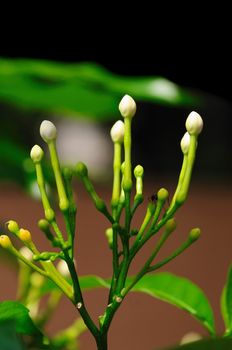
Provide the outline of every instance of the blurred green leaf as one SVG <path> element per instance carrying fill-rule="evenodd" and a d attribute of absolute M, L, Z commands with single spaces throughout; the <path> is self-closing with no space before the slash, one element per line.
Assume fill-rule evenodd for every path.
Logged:
<path fill-rule="evenodd" d="M 93 63 L 66 63 L 28 59 L 0 59 L 0 101 L 7 102 L 28 109 L 39 110 L 62 115 L 68 114 L 70 116 L 82 116 L 104 120 L 109 119 L 113 119 L 118 113 L 118 102 L 125 93 L 131 94 L 138 101 L 148 101 L 164 105 L 175 106 L 187 106 L 194 103 L 198 107 L 201 103 L 201 98 L 187 89 L 182 88 L 167 79 L 160 77 L 127 77 L 115 75 L 98 65 Z"/>
<path fill-rule="evenodd" d="M 227 335 L 231 335 L 232 333 L 232 266 L 230 266 L 227 277 L 227 279 L 225 287 L 223 289 L 221 299 L 221 311 L 224 321 L 226 328 L 226 333 Z"/>
<path fill-rule="evenodd" d="M 29 310 L 22 304 L 18 302 L 14 301 L 5 301 L 0 303 L 0 326 L 6 322 L 11 321 L 15 322 L 14 323 L 15 329 L 17 333 L 21 334 L 34 335 L 42 336 L 41 332 L 37 329 L 30 317 L 29 314 Z"/>
<path fill-rule="evenodd" d="M 211 334 L 215 334 L 215 329 L 213 312 L 208 300 L 201 289 L 186 278 L 179 277 L 171 273 L 161 272 L 163 273 L 150 274 L 143 277 L 134 287 L 132 291 L 145 293 L 174 305 L 188 312 L 205 326 L 210 333 Z M 82 276 L 80 279 L 80 283 L 82 290 L 89 290 L 103 287 L 110 288 L 110 280 L 105 280 L 97 276 Z M 57 287 L 50 282 L 46 282 L 42 292 L 46 293 Z M 129 283 L 133 280 L 133 277 L 129 277 L 126 282 Z"/>
<path fill-rule="evenodd" d="M 232 339 L 211 339 L 205 340 L 207 339 L 199 341 L 190 343 L 185 345 L 174 347 L 165 350 L 231 350 L 232 348 Z"/>
<path fill-rule="evenodd" d="M 0 323 L 0 346 L 1 350 L 25 350 L 25 348 L 22 343 L 15 331 L 14 326 L 14 324 L 15 323 L 7 321 L 9 322 Z"/>

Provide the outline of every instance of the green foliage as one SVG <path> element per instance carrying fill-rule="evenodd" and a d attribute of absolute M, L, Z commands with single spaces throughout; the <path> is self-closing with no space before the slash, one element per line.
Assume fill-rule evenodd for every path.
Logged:
<path fill-rule="evenodd" d="M 169 350 L 231 350 L 232 348 L 232 339 L 211 339 L 207 340 L 203 340 L 176 347 L 168 349 Z"/>
<path fill-rule="evenodd" d="M 104 120 L 114 118 L 117 112 L 117 105 L 120 98 L 126 92 L 138 100 L 143 101 L 149 101 L 160 104 L 175 106 L 187 106 L 191 104 L 200 105 L 201 99 L 186 89 L 180 87 L 166 79 L 159 77 L 126 77 L 115 75 L 98 65 L 93 63 L 74 63 L 70 64 L 50 61 L 23 59 L 0 59 L 0 101 L 8 102 L 21 107 L 29 109 L 34 109 L 53 113 L 66 114 L 73 116 L 82 116 Z"/>
<path fill-rule="evenodd" d="M 16 333 L 14 326 L 14 322 L 4 321 L 4 323 L 0 322 L 0 342 L 1 350 L 25 350 L 25 348 L 22 343 L 21 340 Z"/>
<path fill-rule="evenodd" d="M 5 301 L 0 303 L 0 325 L 3 323 L 10 321 L 14 322 L 16 332 L 21 334 L 32 335 L 37 335 L 41 336 L 42 335 L 38 329 L 36 327 L 31 319 L 29 315 L 29 311 L 25 306 L 18 302 L 14 301 Z"/>
<path fill-rule="evenodd" d="M 132 291 L 137 292 L 141 292 L 162 300 L 174 305 L 179 308 L 184 310 L 189 313 L 205 326 L 210 333 L 211 334 L 215 334 L 215 329 L 213 312 L 208 300 L 201 289 L 189 280 L 170 273 L 163 272 L 159 273 L 146 275 L 133 287 Z M 110 288 L 110 280 L 106 280 L 96 276 L 82 276 L 79 278 L 82 291 L 92 290 L 96 288 Z M 57 286 L 48 279 L 42 289 L 42 295 L 58 288 Z M 127 284 L 131 283 L 134 277 L 129 277 L 127 280 Z"/>
<path fill-rule="evenodd" d="M 226 329 L 226 333 L 227 335 L 231 335 L 232 333 L 232 267 L 231 265 L 228 272 L 227 281 L 225 287 L 224 286 L 221 298 L 221 312 L 225 323 Z"/>

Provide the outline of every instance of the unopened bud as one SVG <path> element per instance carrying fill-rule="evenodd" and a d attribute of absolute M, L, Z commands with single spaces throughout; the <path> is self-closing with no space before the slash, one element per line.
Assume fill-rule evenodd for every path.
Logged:
<path fill-rule="evenodd" d="M 26 243 L 30 243 L 32 241 L 31 237 L 31 233 L 27 230 L 22 228 L 19 231 L 19 237 L 22 242 Z"/>
<path fill-rule="evenodd" d="M 6 235 L 1 235 L 0 238 L 0 246 L 5 249 L 8 249 L 12 247 L 12 244 L 10 238 Z"/>
<path fill-rule="evenodd" d="M 118 120 L 113 126 L 111 129 L 110 133 L 111 135 L 112 141 L 115 142 L 123 143 L 124 137 L 124 123 L 120 120 Z"/>
<path fill-rule="evenodd" d="M 194 228 L 190 231 L 189 235 L 189 239 L 193 242 L 197 240 L 199 239 L 197 238 L 199 238 L 201 234 L 201 230 L 198 228 Z"/>
<path fill-rule="evenodd" d="M 34 145 L 31 150 L 30 155 L 31 158 L 34 163 L 38 163 L 42 160 L 44 153 L 42 149 L 39 145 Z"/>
<path fill-rule="evenodd" d="M 88 176 L 88 170 L 86 166 L 83 162 L 78 162 L 75 167 L 75 170 L 78 176 L 83 177 Z"/>
<path fill-rule="evenodd" d="M 142 177 L 144 173 L 144 169 L 141 165 L 137 165 L 134 170 L 134 174 L 135 178 L 140 177 Z"/>
<path fill-rule="evenodd" d="M 173 218 L 172 218 L 168 220 L 165 225 L 166 231 L 170 233 L 174 231 L 176 228 L 177 224 L 175 219 Z"/>
<path fill-rule="evenodd" d="M 193 111 L 193 112 L 190 113 L 186 120 L 186 121 L 185 125 L 187 130 L 190 135 L 196 135 L 196 136 L 200 134 L 202 130 L 203 126 L 203 121 L 201 117 L 198 113 Z"/>
<path fill-rule="evenodd" d="M 190 141 L 190 135 L 187 131 L 182 138 L 180 143 L 181 149 L 183 153 L 183 154 L 187 154 L 189 149 Z"/>
<path fill-rule="evenodd" d="M 28 260 L 31 261 L 33 260 L 33 253 L 28 248 L 24 246 L 25 247 L 22 247 L 19 251 L 22 256 Z"/>
<path fill-rule="evenodd" d="M 136 112 L 136 104 L 134 100 L 131 96 L 127 95 L 125 95 L 122 99 L 119 104 L 119 110 L 121 114 L 124 118 L 133 118 Z"/>
<path fill-rule="evenodd" d="M 66 261 L 62 260 L 60 260 L 57 265 L 56 267 L 57 269 L 63 277 L 67 278 L 70 277 L 70 274 Z"/>
<path fill-rule="evenodd" d="M 162 188 L 158 191 L 157 196 L 158 200 L 163 201 L 164 201 L 168 198 L 169 194 L 167 190 L 164 188 Z"/>
<path fill-rule="evenodd" d="M 57 130 L 55 126 L 51 121 L 45 120 L 41 123 L 40 128 L 40 134 L 44 141 L 48 143 L 49 142 L 56 139 L 57 134 Z"/>
<path fill-rule="evenodd" d="M 19 230 L 19 227 L 17 222 L 13 220 L 9 220 L 7 223 L 7 227 L 10 232 L 16 234 L 18 234 Z"/>

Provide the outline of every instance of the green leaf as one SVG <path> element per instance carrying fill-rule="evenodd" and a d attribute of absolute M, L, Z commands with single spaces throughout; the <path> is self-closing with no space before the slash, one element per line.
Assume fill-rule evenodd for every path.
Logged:
<path fill-rule="evenodd" d="M 131 291 L 138 292 L 142 292 L 172 304 L 188 312 L 204 325 L 211 334 L 215 334 L 215 328 L 213 312 L 208 300 L 201 289 L 186 278 L 179 277 L 171 273 L 161 272 L 163 273 L 150 274 L 143 277 L 134 287 Z M 80 279 L 80 284 L 83 291 L 98 288 L 110 288 L 110 279 L 105 280 L 97 276 L 82 276 Z M 46 282 L 43 288 L 43 293 L 46 293 L 57 287 L 50 282 Z M 133 280 L 133 277 L 129 277 L 126 282 L 129 283 Z"/>
<path fill-rule="evenodd" d="M 16 333 L 31 335 L 40 335 L 42 336 L 41 332 L 37 329 L 30 317 L 29 315 L 29 311 L 25 306 L 18 302 L 14 301 L 5 301 L 0 303 L 0 325 L 5 323 L 6 322 L 10 321 L 14 322 L 15 326 Z"/>
<path fill-rule="evenodd" d="M 146 275 L 137 283 L 133 289 L 133 291 L 143 292 L 167 302 L 176 306 L 188 312 L 204 325 L 208 330 L 211 334 L 215 334 L 215 328 L 213 312 L 208 300 L 201 289 L 186 278 L 179 277 L 175 275 L 170 273 L 163 272 L 152 275 Z"/>
<path fill-rule="evenodd" d="M 0 341 L 1 349 L 4 350 L 25 350 L 25 348 L 16 333 L 14 327 L 14 322 L 11 322 L 7 321 L 9 322 L 4 322 L 4 324 L 0 323 Z"/>
<path fill-rule="evenodd" d="M 118 104 L 121 97 L 126 93 L 130 94 L 138 101 L 148 101 L 164 105 L 179 106 L 188 106 L 192 104 L 199 106 L 202 102 L 200 97 L 188 90 L 182 88 L 170 81 L 161 77 L 125 77 L 112 74 L 97 64 L 91 63 L 64 63 L 40 60 L 24 59 L 0 59 L 0 101 L 11 103 L 17 106 L 33 110 L 37 110 L 66 115 L 83 116 L 105 120 L 108 119 L 114 119 L 118 114 Z"/>
<path fill-rule="evenodd" d="M 195 342 L 190 343 L 185 345 L 174 347 L 165 350 L 231 350 L 232 348 L 232 339 L 225 339 L 221 338 L 223 339 L 213 339 L 203 340 Z"/>
<path fill-rule="evenodd" d="M 221 311 L 224 321 L 226 328 L 226 333 L 227 335 L 231 335 L 232 333 L 232 265 L 231 265 L 228 272 L 226 284 L 224 288 L 223 289 L 221 297 Z"/>

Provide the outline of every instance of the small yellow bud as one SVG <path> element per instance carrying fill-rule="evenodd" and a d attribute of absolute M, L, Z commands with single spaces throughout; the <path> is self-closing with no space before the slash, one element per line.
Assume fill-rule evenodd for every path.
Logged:
<path fill-rule="evenodd" d="M 12 247 L 12 244 L 10 238 L 6 235 L 1 235 L 0 238 L 0 246 L 5 249 L 8 249 Z"/>
<path fill-rule="evenodd" d="M 39 145 L 34 145 L 31 150 L 30 155 L 31 158 L 34 163 L 38 163 L 42 160 L 44 153 L 42 149 Z"/>
<path fill-rule="evenodd" d="M 161 188 L 158 192 L 157 194 L 158 200 L 164 201 L 168 198 L 169 194 L 167 190 L 165 188 Z"/>
<path fill-rule="evenodd" d="M 31 237 L 31 233 L 27 230 L 22 228 L 19 231 L 19 237 L 22 242 L 26 243 L 30 243 L 32 241 Z"/>
<path fill-rule="evenodd" d="M 126 94 L 122 99 L 119 104 L 119 110 L 121 114 L 124 118 L 133 118 L 136 112 L 136 104 L 133 98 L 130 96 Z"/>
<path fill-rule="evenodd" d="M 10 232 L 16 234 L 18 234 L 19 228 L 18 224 L 17 222 L 13 220 L 9 220 L 7 223 L 7 227 Z"/>

